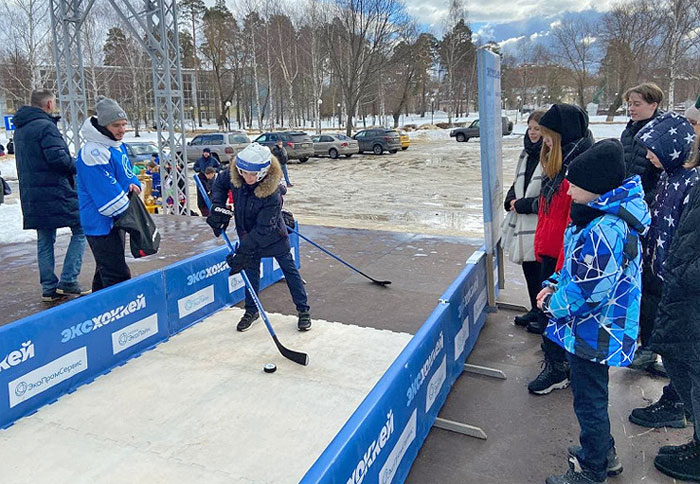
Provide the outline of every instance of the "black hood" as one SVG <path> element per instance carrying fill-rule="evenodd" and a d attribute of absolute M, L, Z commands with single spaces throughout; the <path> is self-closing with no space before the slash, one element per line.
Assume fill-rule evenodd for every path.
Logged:
<path fill-rule="evenodd" d="M 13 117 L 13 123 L 16 127 L 20 128 L 33 121 L 40 119 L 47 119 L 57 123 L 61 116 L 52 116 L 37 107 L 31 106 L 22 106 Z"/>
<path fill-rule="evenodd" d="M 587 114 L 584 110 L 577 106 L 569 104 L 554 104 L 551 107 L 540 120 L 539 124 L 560 134 L 562 139 L 560 144 L 563 146 L 586 136 L 588 128 L 589 119 Z"/>

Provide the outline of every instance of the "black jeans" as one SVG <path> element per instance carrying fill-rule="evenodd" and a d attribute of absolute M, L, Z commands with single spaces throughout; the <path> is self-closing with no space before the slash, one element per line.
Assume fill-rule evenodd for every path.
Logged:
<path fill-rule="evenodd" d="M 125 261 L 125 234 L 123 230 L 113 227 L 109 234 L 104 236 L 87 236 L 88 243 L 91 249 L 96 262 L 96 268 L 92 284 L 92 293 L 105 288 L 130 279 L 131 275 L 130 270 Z"/>
<path fill-rule="evenodd" d="M 284 275 L 288 287 L 297 311 L 307 311 L 310 309 L 307 303 L 307 297 L 301 276 L 295 265 L 291 252 L 289 252 L 284 255 L 275 257 Z M 245 271 L 256 294 L 259 294 L 260 268 L 260 259 L 257 258 L 254 265 L 245 269 Z M 244 307 L 247 312 L 257 312 L 257 308 L 247 288 Z"/>
<path fill-rule="evenodd" d="M 536 261 L 526 261 L 522 263 L 522 269 L 526 281 L 531 307 L 531 309 L 537 311 L 536 298 L 541 289 L 541 263 Z"/>
<path fill-rule="evenodd" d="M 542 335 L 545 360 L 553 362 L 566 362 L 566 351 L 561 347 L 546 337 L 546 331 Z M 540 279 L 540 288 L 542 283 L 555 273 L 557 261 L 557 259 L 552 257 L 542 256 Z M 541 318 L 541 323 L 546 327 L 549 317 L 540 311 L 539 317 Z"/>
<path fill-rule="evenodd" d="M 660 303 L 662 291 L 662 283 L 660 279 L 652 274 L 650 265 L 644 265 L 642 268 L 642 294 L 640 308 L 640 335 L 642 349 L 648 346 L 654 327 L 658 307 Z"/>
<path fill-rule="evenodd" d="M 700 443 L 699 433 L 700 421 L 700 366 L 694 363 L 673 358 L 662 357 L 664 366 L 671 380 L 672 388 L 675 389 L 684 405 L 685 409 L 692 412 L 695 427 L 694 432 L 694 437 L 695 441 Z"/>
<path fill-rule="evenodd" d="M 610 423 L 608 411 L 608 366 L 586 360 L 567 352 L 570 366 L 570 377 L 574 409 L 580 428 L 580 442 L 582 449 L 579 460 L 583 470 L 584 474 L 596 481 L 605 481 L 607 474 L 607 453 L 614 445 L 614 440 L 610 431 Z"/>

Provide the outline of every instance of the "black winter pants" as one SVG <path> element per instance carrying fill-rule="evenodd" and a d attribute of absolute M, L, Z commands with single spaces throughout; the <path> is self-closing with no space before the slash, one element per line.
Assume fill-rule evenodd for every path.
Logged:
<path fill-rule="evenodd" d="M 527 261 L 522 263 L 522 268 L 525 278 L 527 286 L 531 307 L 532 310 L 537 310 L 536 299 L 537 294 L 540 292 L 542 280 L 541 279 L 541 263 L 537 261 Z"/>
<path fill-rule="evenodd" d="M 87 236 L 88 243 L 95 259 L 96 264 L 96 268 L 92 284 L 92 291 L 95 292 L 102 289 L 130 279 L 131 275 L 130 270 L 125 261 L 125 234 L 123 230 L 113 227 L 109 234 L 102 236 Z"/>
<path fill-rule="evenodd" d="M 565 350 L 545 336 L 546 332 L 542 334 L 545 359 L 552 362 L 565 362 L 567 359 Z M 554 274 L 556 269 L 557 259 L 552 257 L 542 256 L 541 268 L 540 285 L 553 274 Z M 549 319 L 543 312 L 540 312 L 539 316 L 545 327 Z"/>

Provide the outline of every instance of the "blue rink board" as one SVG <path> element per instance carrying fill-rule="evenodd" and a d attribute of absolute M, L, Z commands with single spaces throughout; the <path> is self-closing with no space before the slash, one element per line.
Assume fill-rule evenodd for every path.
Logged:
<path fill-rule="evenodd" d="M 486 319 L 487 299 L 486 257 L 483 251 L 478 251 L 476 256 L 469 259 L 465 268 L 440 298 L 437 307 L 302 479 L 302 483 L 346 484 L 373 483 L 387 484 L 404 482 L 422 444 L 429 432 L 453 384 L 463 371 L 466 358 L 473 348 Z"/>
<path fill-rule="evenodd" d="M 220 247 L 89 295 L 79 298 L 0 327 L 0 430 L 67 393 L 137 356 L 173 335 L 225 307 L 238 303 L 244 299 L 244 289 L 240 276 L 229 277 L 225 259 L 227 248 Z M 282 271 L 273 259 L 262 259 L 263 271 L 260 286 L 261 290 L 282 278 Z M 299 268 L 298 235 L 290 234 L 292 252 Z"/>

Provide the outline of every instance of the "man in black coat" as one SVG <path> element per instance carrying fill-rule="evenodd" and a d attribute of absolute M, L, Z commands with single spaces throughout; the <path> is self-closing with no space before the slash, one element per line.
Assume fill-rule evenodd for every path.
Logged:
<path fill-rule="evenodd" d="M 689 199 L 672 242 L 665 266 L 664 286 L 656 320 L 649 347 L 662 356 L 664 365 L 673 385 L 687 409 L 691 410 L 695 426 L 693 438 L 689 443 L 679 446 L 667 446 L 660 448 L 654 463 L 661 472 L 678 479 L 700 482 L 700 306 L 698 302 L 700 283 L 700 253 L 697 249 L 700 245 L 700 183 L 689 193 Z"/>
<path fill-rule="evenodd" d="M 51 302 L 66 296 L 77 296 L 90 293 L 79 286 L 78 282 L 86 240 L 80 222 L 75 176 L 76 172 L 75 162 L 57 127 L 60 117 L 51 115 L 57 103 L 52 92 L 45 90 L 37 90 L 31 93 L 31 105 L 21 107 L 14 116 L 15 131 L 14 139 L 24 230 L 33 229 L 37 231 L 37 251 L 43 302 Z M 71 227 L 72 235 L 65 257 L 60 281 L 54 273 L 54 245 L 56 237 L 56 228 Z"/>

